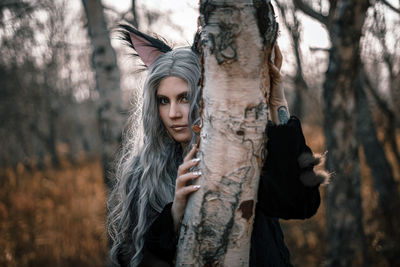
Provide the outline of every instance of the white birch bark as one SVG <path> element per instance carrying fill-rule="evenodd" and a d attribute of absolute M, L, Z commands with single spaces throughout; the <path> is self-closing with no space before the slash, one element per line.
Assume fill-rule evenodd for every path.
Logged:
<path fill-rule="evenodd" d="M 250 240 L 254 215 L 260 171 L 263 161 L 264 133 L 268 117 L 268 108 L 265 100 L 269 87 L 269 79 L 267 61 L 271 53 L 271 47 L 276 37 L 277 27 L 271 6 L 265 1 L 242 1 L 203 1 L 200 8 L 203 31 L 202 37 L 203 69 L 203 99 L 201 139 L 198 156 L 202 159 L 199 166 L 202 173 L 199 183 L 202 187 L 189 199 L 182 225 L 179 242 L 176 266 L 248 266 L 249 260 Z M 260 24 L 259 18 L 265 20 Z"/>

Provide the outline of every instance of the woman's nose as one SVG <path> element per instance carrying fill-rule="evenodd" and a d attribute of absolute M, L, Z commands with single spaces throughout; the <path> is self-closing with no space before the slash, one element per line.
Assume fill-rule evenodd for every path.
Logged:
<path fill-rule="evenodd" d="M 171 103 L 169 113 L 169 117 L 172 119 L 181 117 L 182 115 L 180 108 L 178 103 Z"/>

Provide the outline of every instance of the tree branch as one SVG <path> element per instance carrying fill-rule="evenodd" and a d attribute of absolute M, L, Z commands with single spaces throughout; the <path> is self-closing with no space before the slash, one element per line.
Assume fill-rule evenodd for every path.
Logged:
<path fill-rule="evenodd" d="M 330 48 L 315 47 L 309 47 L 309 50 L 313 52 L 320 51 L 325 52 L 329 52 L 330 50 Z"/>
<path fill-rule="evenodd" d="M 385 0 L 378 0 L 381 2 L 391 9 L 393 11 L 399 14 L 400 14 L 400 9 L 396 8 L 391 4 L 387 1 Z"/>
<path fill-rule="evenodd" d="M 393 111 L 389 108 L 389 104 L 379 95 L 376 89 L 372 84 L 365 70 L 366 69 L 361 70 L 363 71 L 364 81 L 367 89 L 371 94 L 376 102 L 378 106 L 382 111 L 384 113 L 389 117 L 394 117 L 394 115 Z"/>
<path fill-rule="evenodd" d="M 328 26 L 328 17 L 316 11 L 306 3 L 302 0 L 295 0 L 293 1 L 296 8 L 300 10 L 307 15 L 315 19 L 321 23 L 326 26 Z"/>
<path fill-rule="evenodd" d="M 126 16 L 131 13 L 131 10 L 128 10 L 124 12 L 120 12 L 114 8 L 110 6 L 103 4 L 102 3 L 103 9 L 103 10 L 110 11 L 113 13 L 115 13 L 119 18 L 115 21 L 117 22 L 125 20 L 129 22 L 130 23 L 134 23 L 131 21 L 126 19 Z M 114 21 L 112 24 L 116 24 Z"/>

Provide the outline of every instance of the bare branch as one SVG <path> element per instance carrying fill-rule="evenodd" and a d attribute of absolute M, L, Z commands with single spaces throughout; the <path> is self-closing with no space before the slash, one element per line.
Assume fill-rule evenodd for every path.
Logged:
<path fill-rule="evenodd" d="M 131 11 L 132 10 L 128 10 L 124 12 L 121 12 L 110 6 L 102 4 L 103 5 L 103 9 L 107 11 L 111 11 L 111 12 L 116 14 L 119 18 L 116 21 L 118 22 L 122 20 L 122 21 L 127 19 L 126 18 L 126 17 Z M 115 24 L 114 22 L 113 24 Z"/>
<path fill-rule="evenodd" d="M 396 8 L 391 4 L 387 1 L 385 0 L 378 0 L 381 2 L 391 9 L 393 11 L 399 14 L 400 14 L 400 9 Z"/>
<path fill-rule="evenodd" d="M 306 3 L 302 0 L 294 0 L 293 2 L 296 8 L 300 10 L 307 15 L 315 19 L 321 23 L 326 26 L 328 26 L 328 17 L 316 11 Z"/>
<path fill-rule="evenodd" d="M 370 79 L 365 70 L 363 70 L 364 74 L 364 80 L 366 87 L 373 97 L 379 107 L 382 111 L 384 113 L 389 117 L 394 117 L 394 113 L 393 112 L 390 108 L 388 103 L 379 95 L 376 89 L 373 85 Z"/>
<path fill-rule="evenodd" d="M 389 73 L 391 78 L 391 80 L 393 80 L 394 72 L 394 57 L 387 47 L 386 40 L 387 32 L 385 16 L 375 8 L 374 17 L 375 22 L 374 27 L 371 28 L 371 32 L 377 39 L 381 45 L 382 47 L 382 58 L 383 60 L 387 65 L 389 69 Z"/>
<path fill-rule="evenodd" d="M 321 51 L 324 52 L 329 52 L 330 50 L 330 48 L 313 47 L 309 47 L 309 50 L 313 52 Z"/>

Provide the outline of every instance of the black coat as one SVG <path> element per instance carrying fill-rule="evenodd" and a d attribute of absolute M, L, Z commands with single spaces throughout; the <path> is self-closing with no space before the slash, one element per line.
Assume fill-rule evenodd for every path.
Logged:
<path fill-rule="evenodd" d="M 290 262 L 290 254 L 285 244 L 283 235 L 278 218 L 287 219 L 305 219 L 314 215 L 320 204 L 319 184 L 312 186 L 304 186 L 299 177 L 302 173 L 310 170 L 310 166 L 301 170 L 298 159 L 302 153 L 313 153 L 306 145 L 300 122 L 296 117 L 291 117 L 287 124 L 281 125 L 268 124 L 268 139 L 267 146 L 268 154 L 261 173 L 253 230 L 251 239 L 250 266 L 292 266 Z M 145 244 L 145 254 L 143 266 L 172 266 L 177 244 L 177 237 L 174 232 L 171 210 L 172 203 L 168 203 L 152 224 L 146 237 Z M 165 261 L 162 265 L 160 260 Z"/>

